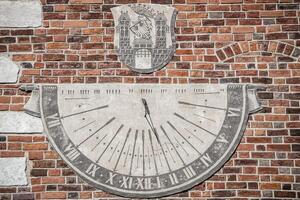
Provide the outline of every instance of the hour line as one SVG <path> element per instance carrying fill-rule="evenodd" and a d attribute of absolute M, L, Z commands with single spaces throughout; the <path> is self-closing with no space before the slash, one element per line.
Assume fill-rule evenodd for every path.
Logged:
<path fill-rule="evenodd" d="M 203 139 L 201 139 L 193 133 L 191 132 L 193 131 L 191 131 L 186 128 L 185 129 L 185 130 L 195 137 L 197 139 L 202 143 L 205 143 L 201 140 Z"/>
<path fill-rule="evenodd" d="M 186 164 L 179 153 L 174 145 L 170 139 L 162 125 L 160 127 L 163 132 L 169 141 L 172 146 L 176 152 L 178 156 L 184 165 L 186 165 Z M 170 153 L 171 155 L 171 152 Z"/>
<path fill-rule="evenodd" d="M 201 129 L 214 136 L 218 136 L 217 135 L 211 132 L 196 124 L 190 121 L 177 113 L 174 113 L 174 115 L 187 122 Z"/>
<path fill-rule="evenodd" d="M 202 116 L 198 114 L 194 113 L 194 115 L 207 120 L 214 122 L 217 122 L 215 120 Z"/>
<path fill-rule="evenodd" d="M 132 167 L 135 150 L 136 144 L 137 139 L 138 131 L 139 130 L 136 130 L 134 144 L 131 158 L 131 162 L 130 167 L 129 176 L 131 176 Z"/>
<path fill-rule="evenodd" d="M 158 170 L 155 156 L 153 144 L 152 140 L 152 136 L 150 135 L 152 135 L 150 130 L 148 130 L 150 142 L 153 156 L 155 167 L 157 176 L 158 174 Z M 150 160 L 150 157 L 149 158 Z M 150 164 L 150 161 L 149 162 Z"/>
<path fill-rule="evenodd" d="M 192 106 L 201 107 L 213 109 L 226 111 L 228 109 L 215 107 L 209 106 L 208 106 L 196 104 L 191 103 L 182 101 L 178 101 L 179 104 L 182 104 Z"/>
<path fill-rule="evenodd" d="M 130 128 L 127 133 L 126 138 L 121 150 L 116 163 L 114 168 L 113 171 L 115 171 L 119 162 L 121 156 L 123 152 L 124 148 L 126 144 L 130 133 L 132 129 Z"/>
<path fill-rule="evenodd" d="M 97 121 L 95 120 L 91 122 L 73 131 L 74 132 L 76 132 L 90 125 L 91 124 L 92 124 Z"/>
<path fill-rule="evenodd" d="M 97 110 L 103 109 L 108 107 L 108 105 L 104 105 L 104 106 L 97 107 L 92 109 L 87 110 L 76 113 L 70 114 L 71 115 L 62 116 L 61 119 L 62 119 L 73 116 L 78 115 L 92 111 Z"/>
<path fill-rule="evenodd" d="M 122 124 L 114 135 L 110 141 L 107 145 L 103 152 L 102 153 L 97 160 L 96 163 L 98 163 L 101 158 L 106 151 L 107 149 L 115 138 L 116 136 L 124 126 L 123 124 Z"/>
<path fill-rule="evenodd" d="M 118 147 L 120 143 L 120 141 L 119 141 L 116 146 L 110 157 L 108 161 L 110 162 L 112 158 Z"/>
<path fill-rule="evenodd" d="M 100 139 L 100 140 L 91 151 L 95 151 L 93 150 L 106 138 L 107 134 Z"/>
<path fill-rule="evenodd" d="M 102 129 L 109 124 L 114 120 L 115 120 L 115 117 L 112 118 L 108 121 L 102 126 L 92 134 L 89 136 L 87 138 L 77 145 L 77 148 L 85 142 L 90 138 L 96 134 Z"/>
<path fill-rule="evenodd" d="M 171 157 L 171 159 L 172 159 L 175 164 L 176 162 L 172 154 L 171 155 L 171 151 L 169 147 L 166 142 L 164 144 L 166 147 Z"/>
<path fill-rule="evenodd" d="M 151 169 L 151 164 L 150 155 L 149 148 L 147 146 L 147 151 L 148 161 L 149 169 Z"/>
<path fill-rule="evenodd" d="M 202 154 L 198 151 L 198 149 L 193 146 L 179 131 L 178 130 L 171 122 L 167 121 L 167 122 L 174 131 L 175 129 L 175 132 L 181 136 L 195 151 L 200 155 Z"/>
<path fill-rule="evenodd" d="M 164 150 L 162 145 L 160 141 L 158 139 L 158 142 L 161 148 L 161 152 L 162 151 L 167 164 L 168 168 L 170 172 L 172 171 L 170 167 L 169 163 Z"/>
<path fill-rule="evenodd" d="M 139 159 L 140 155 L 139 157 L 140 151 L 140 147 L 138 147 L 137 158 L 137 164 L 136 168 L 140 167 L 139 166 Z"/>
<path fill-rule="evenodd" d="M 179 146 L 184 150 L 187 155 L 188 157 L 189 155 L 189 154 L 186 149 L 182 146 L 176 137 L 174 137 L 174 138 Z"/>
<path fill-rule="evenodd" d="M 127 150 L 126 156 L 123 164 L 123 167 L 127 166 L 126 165 L 127 160 L 129 152 L 131 148 L 131 146 L 130 144 Z"/>

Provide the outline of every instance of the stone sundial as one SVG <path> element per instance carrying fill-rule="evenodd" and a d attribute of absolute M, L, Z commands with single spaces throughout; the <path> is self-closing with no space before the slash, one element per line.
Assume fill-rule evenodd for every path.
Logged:
<path fill-rule="evenodd" d="M 49 140 L 56 150 L 67 164 L 80 176 L 87 182 L 96 187 L 115 194 L 128 197 L 139 198 L 160 197 L 184 191 L 200 183 L 215 173 L 231 156 L 239 143 L 246 125 L 249 114 L 260 108 L 255 95 L 255 88 L 248 85 L 169 85 L 147 84 L 100 84 L 98 85 L 39 85 L 39 92 L 39 99 L 33 97 L 27 105 L 34 105 L 34 98 L 36 105 L 40 104 L 40 114 L 36 109 L 32 111 L 32 106 L 27 106 L 26 109 L 31 111 L 41 115 Z"/>

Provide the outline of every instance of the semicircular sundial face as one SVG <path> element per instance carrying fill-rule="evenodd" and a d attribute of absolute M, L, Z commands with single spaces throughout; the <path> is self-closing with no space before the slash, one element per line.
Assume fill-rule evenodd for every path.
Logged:
<path fill-rule="evenodd" d="M 128 197 L 160 197 L 186 190 L 203 181 L 217 171 L 231 156 L 239 142 L 248 117 L 249 112 L 255 108 L 253 101 L 255 94 L 249 92 L 246 85 L 216 85 L 212 86 L 194 85 L 146 85 L 114 84 L 112 85 L 44 85 L 40 87 L 41 93 L 41 112 L 45 128 L 51 143 L 66 162 L 85 180 L 94 186 L 115 194 Z"/>

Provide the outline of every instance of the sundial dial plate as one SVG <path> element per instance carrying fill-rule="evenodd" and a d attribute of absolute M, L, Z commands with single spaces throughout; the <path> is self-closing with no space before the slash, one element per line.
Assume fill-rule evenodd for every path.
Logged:
<path fill-rule="evenodd" d="M 258 108 L 254 92 L 245 85 L 215 85 L 211 86 L 195 85 L 150 85 L 119 84 L 107 85 L 51 85 L 44 85 L 40 87 L 40 97 L 41 113 L 46 131 L 50 141 L 61 156 L 82 178 L 94 186 L 115 194 L 128 197 L 160 197 L 186 190 L 208 178 L 220 168 L 230 157 L 240 141 L 249 113 Z"/>

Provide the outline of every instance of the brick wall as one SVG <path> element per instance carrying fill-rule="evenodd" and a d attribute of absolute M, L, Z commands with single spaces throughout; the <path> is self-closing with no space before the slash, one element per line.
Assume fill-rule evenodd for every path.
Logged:
<path fill-rule="evenodd" d="M 0 110 L 20 111 L 30 95 L 17 89 L 21 84 L 44 83 L 104 83 L 108 82 L 131 83 L 194 83 L 203 84 L 234 83 L 245 83 L 266 84 L 266 90 L 258 93 L 264 108 L 262 112 L 251 116 L 246 131 L 237 151 L 219 172 L 203 183 L 183 193 L 169 197 L 172 199 L 207 198 L 222 199 L 255 199 L 266 198 L 279 199 L 300 198 L 300 124 L 299 120 L 300 112 L 299 104 L 300 96 L 300 0 L 137 0 L 41 0 L 43 7 L 43 26 L 35 29 L 0 29 L 0 52 L 9 54 L 22 68 L 19 84 L 0 84 Z M 117 5 L 136 2 L 145 3 L 158 3 L 171 5 L 179 10 L 176 22 L 176 54 L 166 68 L 153 74 L 143 75 L 132 72 L 119 62 L 113 43 L 114 25 L 110 8 Z M 29 160 L 27 169 L 30 185 L 25 187 L 0 187 L 0 199 L 60 199 L 119 198 L 90 187 L 78 178 L 66 165 L 48 143 L 44 135 L 28 135 L 0 134 L 0 157 L 21 157 L 26 156 Z"/>

